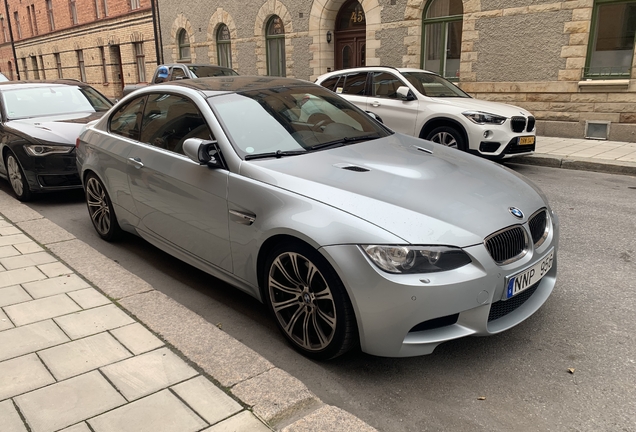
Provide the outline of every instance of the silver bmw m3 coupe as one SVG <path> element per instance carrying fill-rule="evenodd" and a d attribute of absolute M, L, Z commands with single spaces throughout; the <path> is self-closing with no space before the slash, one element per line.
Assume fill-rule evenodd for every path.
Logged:
<path fill-rule="evenodd" d="M 396 133 L 329 90 L 304 81 L 283 78 L 240 76 L 196 79 L 147 87 L 124 98 L 99 120 L 88 125 L 77 141 L 77 163 L 85 191 L 89 215 L 99 236 L 114 241 L 123 230 L 141 236 L 155 246 L 247 292 L 267 305 L 283 335 L 299 352 L 316 359 L 331 359 L 356 346 L 373 355 L 397 357 L 430 354 L 439 343 L 471 335 L 492 335 L 508 329 L 530 317 L 547 300 L 556 283 L 559 223 L 542 192 L 534 185 L 508 168 L 441 145 Z"/>

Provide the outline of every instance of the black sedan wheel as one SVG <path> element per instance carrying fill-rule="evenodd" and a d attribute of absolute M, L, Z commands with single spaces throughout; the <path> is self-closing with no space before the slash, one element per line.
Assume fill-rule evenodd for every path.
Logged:
<path fill-rule="evenodd" d="M 20 165 L 17 159 L 13 153 L 9 152 L 5 159 L 5 164 L 9 181 L 12 189 L 18 200 L 25 202 L 32 199 L 32 194 L 29 188 L 28 183 Z"/>
<path fill-rule="evenodd" d="M 265 300 L 273 314 L 281 331 L 297 350 L 309 357 L 325 360 L 339 356 L 351 348 L 357 339 L 357 330 L 354 314 L 346 291 L 337 275 L 325 258 L 309 246 L 293 243 L 285 243 L 276 248 L 270 256 L 266 266 L 265 289 Z"/>
<path fill-rule="evenodd" d="M 93 225 L 100 237 L 108 241 L 116 240 L 122 232 L 116 219 L 112 204 L 103 184 L 94 174 L 89 174 L 86 180 L 85 192 L 88 209 Z"/>

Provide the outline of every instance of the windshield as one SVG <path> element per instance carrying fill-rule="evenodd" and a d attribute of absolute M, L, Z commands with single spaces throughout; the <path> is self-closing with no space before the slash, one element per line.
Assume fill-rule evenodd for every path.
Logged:
<path fill-rule="evenodd" d="M 111 102 L 95 90 L 89 87 L 84 87 L 69 85 L 53 85 L 49 86 L 27 87 L 2 92 L 3 104 L 8 118 L 13 119 L 37 117 L 84 112 L 94 112 L 107 111 L 112 106 Z"/>
<path fill-rule="evenodd" d="M 194 76 L 198 78 L 220 76 L 234 76 L 239 75 L 234 70 L 227 68 L 218 67 L 210 66 L 189 66 L 188 69 L 192 72 Z"/>
<path fill-rule="evenodd" d="M 239 94 L 229 94 L 208 99 L 210 104 L 218 115 L 238 153 L 248 159 L 272 153 L 277 157 L 293 154 L 300 154 L 315 150 L 383 137 L 391 133 L 349 102 L 318 86 L 288 88 L 284 87 L 244 92 Z"/>
<path fill-rule="evenodd" d="M 454 84 L 438 75 L 422 72 L 403 72 L 402 75 L 422 94 L 429 97 L 455 97 L 470 98 L 470 96 L 464 92 Z"/>

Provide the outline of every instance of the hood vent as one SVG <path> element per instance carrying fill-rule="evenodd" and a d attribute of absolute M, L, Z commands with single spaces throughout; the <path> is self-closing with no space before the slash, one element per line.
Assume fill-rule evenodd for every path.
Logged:
<path fill-rule="evenodd" d="M 336 164 L 334 165 L 335 167 L 351 171 L 358 172 L 366 172 L 371 171 L 368 169 L 360 166 L 348 164 Z"/>

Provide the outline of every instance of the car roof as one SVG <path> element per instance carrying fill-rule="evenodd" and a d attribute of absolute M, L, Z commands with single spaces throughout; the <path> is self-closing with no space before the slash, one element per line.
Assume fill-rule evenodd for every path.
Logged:
<path fill-rule="evenodd" d="M 53 85 L 63 86 L 67 85 L 74 86 L 79 86 L 88 87 L 89 85 L 80 81 L 71 79 L 59 79 L 57 80 L 37 80 L 28 81 L 30 80 L 20 81 L 12 81 L 0 82 L 0 91 L 24 88 L 51 87 L 49 86 Z"/>
<path fill-rule="evenodd" d="M 158 86 L 171 85 L 186 87 L 205 92 L 240 92 L 253 90 L 266 89 L 274 87 L 290 87 L 313 86 L 316 84 L 303 80 L 290 78 L 263 76 L 224 76 L 222 77 L 208 77 L 174 81 L 167 83 L 158 84 Z"/>
<path fill-rule="evenodd" d="M 365 67 L 360 67 L 344 69 L 334 71 L 323 74 L 319 78 L 338 75 L 346 73 L 366 72 L 371 71 L 397 71 L 401 73 L 410 72 L 417 72 L 430 74 L 437 75 L 436 73 L 426 70 L 417 68 L 400 68 L 388 66 L 363 66 Z"/>

